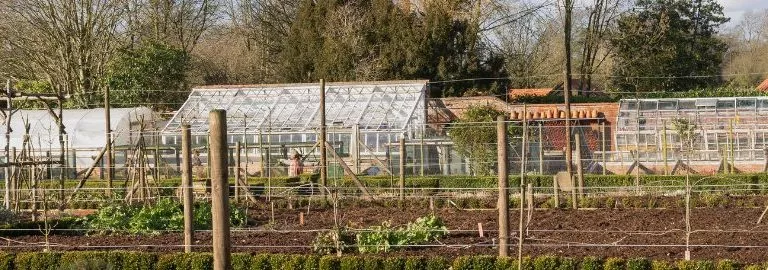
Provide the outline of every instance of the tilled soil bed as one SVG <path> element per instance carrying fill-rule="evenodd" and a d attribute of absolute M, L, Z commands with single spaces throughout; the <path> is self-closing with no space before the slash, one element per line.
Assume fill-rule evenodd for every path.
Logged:
<path fill-rule="evenodd" d="M 573 257 L 593 256 L 602 257 L 642 257 L 665 260 L 678 260 L 684 257 L 686 239 L 685 209 L 608 209 L 586 210 L 550 210 L 533 210 L 526 228 L 524 254 L 533 256 L 551 254 Z M 731 259 L 747 263 L 765 261 L 768 257 L 768 226 L 755 224 L 762 212 L 762 208 L 698 208 L 692 210 L 690 247 L 692 259 Z M 246 228 L 237 228 L 231 233 L 233 250 L 237 252 L 270 253 L 311 253 L 313 240 L 318 231 L 335 227 L 333 210 L 311 210 L 308 214 L 304 208 L 306 224 L 299 225 L 299 210 L 281 210 L 275 213 L 275 224 L 269 224 L 272 212 L 265 210 L 249 210 L 253 225 Z M 462 255 L 497 254 L 495 246 L 498 214 L 495 210 L 471 210 L 443 209 L 434 212 L 445 221 L 451 233 L 439 242 L 420 247 L 412 247 L 391 252 L 392 254 L 454 257 Z M 179 232 L 137 236 L 120 234 L 85 236 L 49 235 L 52 250 L 133 250 L 165 252 L 182 250 L 183 235 Z M 400 225 L 431 213 L 428 209 L 405 208 L 362 207 L 338 210 L 339 225 L 354 229 L 360 229 L 390 221 L 394 225 Z M 44 248 L 45 237 L 39 235 L 4 237 L 1 251 L 38 251 Z M 512 254 L 516 252 L 519 211 L 510 211 L 510 219 Z M 210 251 L 211 232 L 196 232 L 197 251 Z M 482 224 L 484 237 L 479 236 L 478 223 Z"/>

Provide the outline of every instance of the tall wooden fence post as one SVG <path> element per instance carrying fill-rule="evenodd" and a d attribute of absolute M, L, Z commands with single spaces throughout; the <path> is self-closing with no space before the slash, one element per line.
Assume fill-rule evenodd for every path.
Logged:
<path fill-rule="evenodd" d="M 583 166 L 581 158 L 582 152 L 582 146 L 581 137 L 579 133 L 574 134 L 576 153 L 575 160 L 577 172 L 578 188 L 578 193 L 579 197 L 584 197 L 584 181 Z"/>
<path fill-rule="evenodd" d="M 320 183 L 323 188 L 321 188 L 321 192 L 325 195 L 325 187 L 327 187 L 327 179 L 328 175 L 327 168 L 327 160 L 326 137 L 326 131 L 325 92 L 325 83 L 324 79 L 320 79 L 320 91 L 319 118 L 320 124 L 319 122 L 320 130 L 319 134 L 320 154 Z"/>
<path fill-rule="evenodd" d="M 526 161 L 528 142 L 528 116 L 527 112 L 523 117 L 523 132 L 521 146 L 521 157 L 520 180 L 520 184 L 519 188 L 520 190 L 519 207 L 518 248 L 517 252 L 518 258 L 518 269 L 522 269 L 522 251 L 524 239 L 523 230 L 523 223 L 525 199 L 526 167 Z M 524 103 L 524 111 L 528 111 L 527 110 L 527 107 Z"/>
<path fill-rule="evenodd" d="M 507 128 L 504 116 L 497 116 L 497 143 L 498 191 L 498 202 L 497 206 L 498 212 L 499 234 L 498 233 L 499 243 L 499 256 L 508 256 L 509 248 L 509 216 L 508 209 L 509 205 L 508 190 L 507 150 L 506 133 Z"/>
<path fill-rule="evenodd" d="M 209 134 L 210 138 L 209 161 L 211 169 L 212 216 L 213 242 L 214 270 L 226 270 L 231 268 L 230 260 L 231 256 L 231 249 L 229 219 L 230 212 L 228 198 L 229 189 L 228 180 L 228 152 L 226 140 L 227 136 L 226 111 L 222 110 L 212 110 L 209 114 Z"/>
<path fill-rule="evenodd" d="M 193 198 L 192 171 L 191 152 L 191 141 L 190 126 L 186 124 L 182 126 L 182 164 L 181 168 L 182 174 L 182 187 L 184 219 L 184 248 L 186 253 L 192 252 L 192 243 L 194 242 L 193 219 L 194 221 Z"/>
<path fill-rule="evenodd" d="M 407 156 L 405 145 L 405 139 L 403 134 L 399 141 L 399 151 L 400 155 L 399 166 L 399 199 L 402 201 L 404 198 L 405 175 L 406 154 Z"/>
<path fill-rule="evenodd" d="M 241 158 L 240 154 L 241 150 L 241 144 L 238 140 L 236 143 L 234 159 L 235 164 L 234 165 L 234 171 L 233 169 L 235 179 L 234 186 L 234 198 L 236 202 L 240 202 L 240 183 L 241 179 L 240 170 Z"/>

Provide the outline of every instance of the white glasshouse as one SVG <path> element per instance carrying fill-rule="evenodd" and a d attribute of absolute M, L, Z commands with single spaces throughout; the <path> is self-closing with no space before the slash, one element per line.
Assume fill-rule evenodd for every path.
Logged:
<path fill-rule="evenodd" d="M 227 111 L 227 126 L 230 144 L 239 141 L 253 145 L 257 144 L 286 145 L 315 143 L 319 126 L 320 94 L 320 84 L 282 84 L 278 85 L 214 86 L 194 88 L 188 99 L 163 129 L 164 142 L 168 144 L 180 144 L 180 126 L 185 123 L 190 125 L 194 144 L 205 144 L 208 128 L 208 112 L 214 109 L 223 109 Z M 326 84 L 326 124 L 328 128 L 328 140 L 340 145 L 342 152 L 349 152 L 349 146 L 356 147 L 351 138 L 356 137 L 372 151 L 378 154 L 386 152 L 387 145 L 397 141 L 400 136 L 412 138 L 423 132 L 426 117 L 425 104 L 427 81 L 385 81 L 381 82 L 332 83 Z"/>

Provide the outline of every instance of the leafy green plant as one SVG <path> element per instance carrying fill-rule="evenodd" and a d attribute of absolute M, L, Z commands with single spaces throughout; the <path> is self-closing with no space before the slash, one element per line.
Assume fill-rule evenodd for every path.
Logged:
<path fill-rule="evenodd" d="M 12 211 L 3 207 L 0 207 L 0 225 L 8 225 L 13 223 L 17 221 L 18 219 L 17 215 Z"/>
<path fill-rule="evenodd" d="M 414 222 L 409 223 L 403 228 L 396 229 L 392 228 L 389 222 L 385 222 L 380 226 L 373 226 L 368 230 L 361 232 L 356 235 L 358 250 L 361 253 L 373 253 L 384 252 L 410 245 L 417 245 L 434 241 L 448 234 L 448 230 L 441 219 L 433 214 L 428 216 L 419 218 Z"/>
<path fill-rule="evenodd" d="M 353 241 L 353 237 L 349 235 L 347 231 L 341 228 L 337 228 L 327 231 L 318 233 L 313 241 L 312 246 L 315 253 L 323 255 L 329 255 L 342 253 L 349 248 L 349 246 Z"/>
<path fill-rule="evenodd" d="M 127 232 L 133 234 L 158 234 L 164 231 L 183 229 L 183 210 L 181 204 L 170 199 L 162 199 L 154 204 L 141 207 L 133 206 L 121 203 L 111 203 L 103 206 L 93 214 L 81 219 L 84 227 L 97 234 L 106 234 L 120 232 Z M 212 225 L 211 206 L 210 202 L 200 202 L 195 204 L 194 217 L 195 229 L 210 229 Z M 230 206 L 230 225 L 237 227 L 247 224 L 247 214 L 238 207 Z"/>
<path fill-rule="evenodd" d="M 141 208 L 131 219 L 129 222 L 129 232 L 135 234 L 158 234 L 163 230 L 179 230 L 183 229 L 183 214 L 179 204 L 169 199 L 160 199 L 155 205 Z"/>

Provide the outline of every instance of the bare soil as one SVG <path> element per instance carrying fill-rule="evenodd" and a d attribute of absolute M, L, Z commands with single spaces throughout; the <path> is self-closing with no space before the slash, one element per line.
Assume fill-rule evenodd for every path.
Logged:
<path fill-rule="evenodd" d="M 593 256 L 602 257 L 642 257 L 665 260 L 678 260 L 684 257 L 686 238 L 685 209 L 622 209 L 566 210 L 533 210 L 526 228 L 523 254 L 533 256 L 549 254 L 573 257 Z M 690 250 L 693 259 L 730 259 L 747 263 L 763 261 L 768 253 L 768 226 L 755 224 L 763 208 L 695 208 L 691 214 Z M 304 210 L 306 223 L 299 226 L 299 210 L 282 209 L 275 213 L 275 224 L 269 224 L 271 214 L 269 210 L 249 209 L 252 226 L 231 233 L 233 250 L 237 252 L 270 253 L 311 253 L 312 242 L 318 230 L 329 229 L 335 226 L 333 210 Z M 494 210 L 472 210 L 442 209 L 434 212 L 444 220 L 450 232 L 449 236 L 429 246 L 409 248 L 392 252 L 392 254 L 454 257 L 462 255 L 496 254 L 497 221 L 498 213 Z M 134 250 L 163 252 L 183 250 L 183 235 L 179 233 L 165 233 L 158 235 L 136 236 L 127 235 L 85 236 L 49 235 L 52 250 Z M 398 226 L 430 213 L 428 209 L 415 208 L 356 207 L 338 210 L 338 225 L 359 229 L 389 221 Z M 0 251 L 38 251 L 43 249 L 45 240 L 40 234 L 14 237 L 0 238 Z M 510 211 L 511 253 L 516 254 L 519 211 Z M 196 232 L 197 251 L 210 251 L 211 232 Z M 482 224 L 484 237 L 479 236 L 478 223 Z"/>

